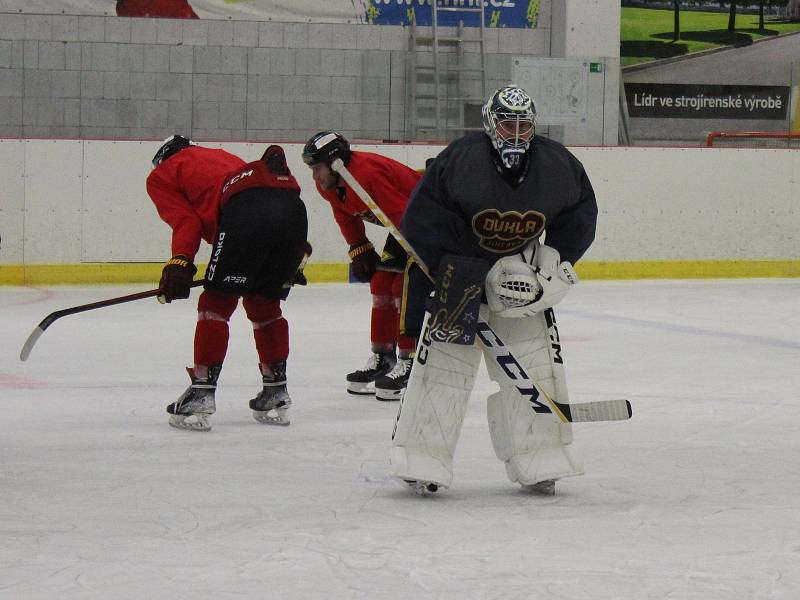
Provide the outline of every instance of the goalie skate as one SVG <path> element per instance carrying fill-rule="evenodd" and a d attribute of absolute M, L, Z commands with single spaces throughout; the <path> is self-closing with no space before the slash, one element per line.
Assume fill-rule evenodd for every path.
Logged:
<path fill-rule="evenodd" d="M 523 490 L 539 495 L 548 496 L 555 496 L 555 480 L 550 479 L 527 485 L 522 485 Z"/>
<path fill-rule="evenodd" d="M 424 496 L 430 495 L 435 493 L 441 488 L 437 483 L 412 480 L 404 480 L 405 482 L 417 495 Z"/>

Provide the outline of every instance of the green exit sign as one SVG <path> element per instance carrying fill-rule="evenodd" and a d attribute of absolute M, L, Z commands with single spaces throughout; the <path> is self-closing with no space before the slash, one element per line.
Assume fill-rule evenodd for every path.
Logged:
<path fill-rule="evenodd" d="M 598 73 L 602 72 L 603 68 L 603 67 L 602 63 L 598 62 L 591 62 L 590 65 L 590 72 L 593 73 Z"/>

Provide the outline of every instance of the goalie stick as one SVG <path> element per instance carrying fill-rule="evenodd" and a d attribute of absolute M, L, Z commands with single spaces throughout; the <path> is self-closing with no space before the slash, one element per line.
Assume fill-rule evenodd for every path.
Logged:
<path fill-rule="evenodd" d="M 26 361 L 38 339 L 50 325 L 62 317 L 78 313 L 114 305 L 138 300 L 151 297 L 158 297 L 163 291 L 159 288 L 96 302 L 55 311 L 46 316 L 34 329 L 24 344 L 20 353 L 20 361 Z M 189 287 L 196 287 L 202 285 L 205 280 L 195 280 Z"/>
<path fill-rule="evenodd" d="M 625 420 L 631 417 L 632 409 L 629 401 L 625 399 L 603 400 L 581 403 L 561 403 L 552 399 L 540 385 L 530 377 L 508 348 L 485 320 L 478 317 L 477 338 L 514 385 L 523 398 L 527 399 L 533 411 L 543 414 L 551 414 L 557 419 L 563 422 L 587 422 Z M 348 170 L 340 158 L 335 158 L 332 162 L 331 166 L 357 194 L 377 218 L 389 231 L 408 254 L 418 265 L 426 276 L 433 281 L 430 271 L 402 234 Z"/>

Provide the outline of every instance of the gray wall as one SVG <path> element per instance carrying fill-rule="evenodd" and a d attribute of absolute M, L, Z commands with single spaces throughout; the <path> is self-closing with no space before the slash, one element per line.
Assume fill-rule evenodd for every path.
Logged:
<path fill-rule="evenodd" d="M 256 141 L 268 139 L 279 141 L 302 140 L 319 129 L 338 129 L 353 137 L 377 139 L 406 139 L 406 83 L 408 29 L 401 27 L 337 24 L 145 19 L 82 16 L 1 14 L 0 19 L 0 137 L 111 139 L 159 139 L 178 131 L 199 139 Z M 508 80 L 513 55 L 550 55 L 550 2 L 543 1 L 539 29 L 487 30 L 491 87 Z"/>

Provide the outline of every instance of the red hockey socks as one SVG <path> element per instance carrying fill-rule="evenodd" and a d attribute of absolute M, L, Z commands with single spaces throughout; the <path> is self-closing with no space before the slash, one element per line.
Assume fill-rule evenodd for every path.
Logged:
<path fill-rule="evenodd" d="M 212 365 L 223 365 L 229 341 L 229 327 L 228 322 L 238 302 L 238 297 L 208 290 L 204 290 L 201 294 L 198 303 L 198 320 L 196 325 L 194 343 L 194 362 L 196 366 L 205 367 Z M 195 375 L 200 375 L 195 371 Z"/>
<path fill-rule="evenodd" d="M 252 323 L 255 343 L 260 363 L 267 365 L 286 360 L 289 353 L 289 344 L 288 323 L 282 314 L 279 300 L 266 298 L 261 296 L 246 296 L 243 300 L 243 305 L 246 311 L 248 318 Z"/>

